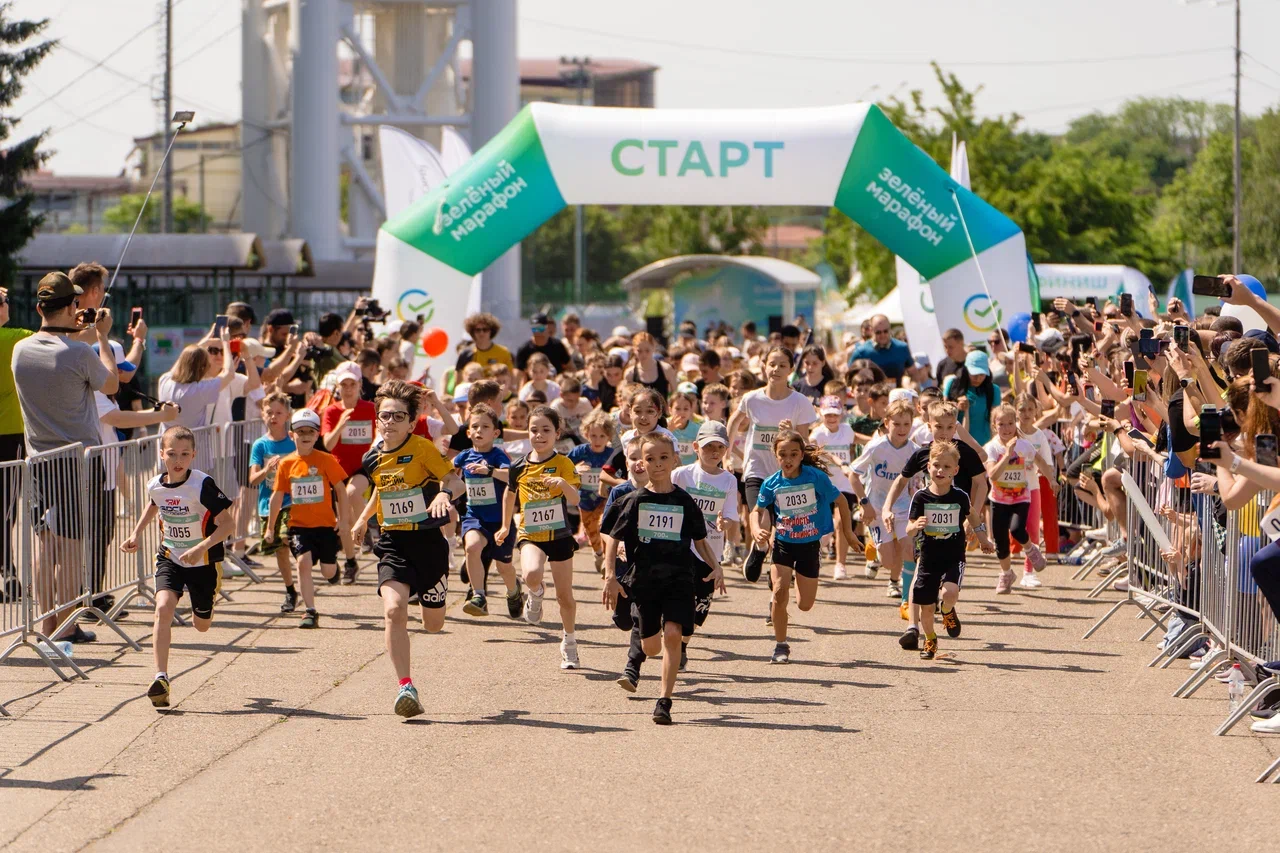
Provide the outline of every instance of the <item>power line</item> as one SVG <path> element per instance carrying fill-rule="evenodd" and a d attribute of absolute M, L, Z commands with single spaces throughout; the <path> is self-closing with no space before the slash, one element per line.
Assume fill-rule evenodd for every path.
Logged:
<path fill-rule="evenodd" d="M 1264 63 L 1260 60 L 1248 53 L 1242 51 L 1242 55 L 1248 58 L 1250 62 L 1280 77 L 1280 72 Z"/>
<path fill-rule="evenodd" d="M 688 49 L 776 59 L 823 62 L 856 65 L 887 66 L 919 66 L 934 60 L 927 59 L 909 60 L 867 59 L 844 56 L 801 54 L 725 47 L 721 45 L 693 43 L 618 33 L 524 17 L 520 21 L 573 32 L 602 36 L 632 43 L 646 43 Z M 1150 60 L 1183 57 L 1228 51 L 1228 46 L 1158 53 L 1121 55 L 1104 57 L 1084 57 L 1037 60 L 971 60 L 953 61 L 935 60 L 941 65 L 949 67 L 1005 67 L 1052 66 Z"/>
<path fill-rule="evenodd" d="M 1214 77 L 1174 84 L 1147 91 L 1115 95 L 1093 100 L 1051 105 L 1018 112 L 1024 116 L 1059 110 L 1093 106 L 1113 101 L 1148 96 L 1174 89 L 1179 90 L 1222 81 L 1224 76 L 1220 74 Z"/>
<path fill-rule="evenodd" d="M 1255 83 L 1277 92 L 1280 92 L 1280 87 L 1248 75 L 1242 75 L 1245 80 Z"/>

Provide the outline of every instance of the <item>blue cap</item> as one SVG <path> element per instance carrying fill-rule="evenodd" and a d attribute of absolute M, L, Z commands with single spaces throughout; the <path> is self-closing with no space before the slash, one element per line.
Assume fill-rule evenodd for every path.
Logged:
<path fill-rule="evenodd" d="M 134 372 L 139 368 L 126 358 L 122 346 L 118 342 L 110 341 L 111 346 L 117 370 L 121 372 Z M 99 345 L 96 343 L 91 346 L 96 354 L 100 352 Z"/>
<path fill-rule="evenodd" d="M 967 354 L 965 360 L 965 367 L 970 374 L 980 374 L 989 376 L 990 372 L 988 354 L 979 350 L 974 350 Z"/>

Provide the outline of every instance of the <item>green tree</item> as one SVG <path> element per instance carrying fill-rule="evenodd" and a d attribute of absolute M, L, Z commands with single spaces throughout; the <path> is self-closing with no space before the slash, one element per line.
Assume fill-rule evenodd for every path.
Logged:
<path fill-rule="evenodd" d="M 0 159 L 0 197 L 6 200 L 0 212 L 0 285 L 12 286 L 17 270 L 16 255 L 35 233 L 44 218 L 32 213 L 34 195 L 23 181 L 24 176 L 37 170 L 49 156 L 39 148 L 45 134 L 41 132 L 5 148 Z M 46 40 L 33 42 L 48 26 L 48 19 L 37 21 L 19 21 L 10 19 L 10 5 L 0 5 L 0 144 L 8 141 L 19 121 L 4 114 L 23 92 L 22 81 L 56 45 L 54 41 Z"/>
<path fill-rule="evenodd" d="M 200 204 L 184 196 L 175 195 L 173 201 L 174 233 L 198 233 L 206 230 L 212 219 Z M 103 211 L 104 231 L 128 233 L 136 220 L 145 196 L 141 194 L 128 194 L 121 197 L 119 203 Z M 159 233 L 161 229 L 161 206 L 154 197 L 146 206 L 146 211 L 139 225 L 139 233 Z"/>
<path fill-rule="evenodd" d="M 764 208 L 744 206 L 658 206 L 658 207 L 627 207 L 622 214 L 623 230 L 633 251 L 637 267 L 668 257 L 691 254 L 724 254 L 728 255 L 761 254 L 770 219 Z"/>
<path fill-rule="evenodd" d="M 585 278 L 588 282 L 615 282 L 632 270 L 630 250 L 624 245 L 619 217 L 614 212 L 599 206 L 589 205 L 584 207 L 584 250 L 586 263 Z M 523 242 L 523 263 L 532 267 L 532 275 L 542 281 L 572 280 L 574 276 L 574 209 L 571 205 L 557 213 Z"/>

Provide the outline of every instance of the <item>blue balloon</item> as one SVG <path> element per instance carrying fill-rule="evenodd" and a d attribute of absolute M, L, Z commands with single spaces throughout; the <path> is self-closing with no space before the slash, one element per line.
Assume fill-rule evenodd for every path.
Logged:
<path fill-rule="evenodd" d="M 1019 343 L 1026 342 L 1028 338 L 1031 315 L 1027 312 L 1021 312 L 1014 315 L 1011 319 L 1008 328 L 1008 332 L 1010 340 L 1015 343 Z"/>
<path fill-rule="evenodd" d="M 1252 292 L 1264 300 L 1268 297 L 1266 291 L 1262 284 L 1256 277 L 1246 274 L 1237 274 L 1237 278 Z"/>

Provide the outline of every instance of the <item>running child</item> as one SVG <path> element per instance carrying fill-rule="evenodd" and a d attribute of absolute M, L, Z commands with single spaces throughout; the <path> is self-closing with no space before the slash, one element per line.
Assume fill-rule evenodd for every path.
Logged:
<path fill-rule="evenodd" d="M 640 676 L 640 669 L 647 658 L 640 633 L 637 614 L 633 613 L 630 596 L 632 584 L 635 578 L 625 544 L 619 543 L 615 563 L 615 576 L 621 587 L 621 592 L 616 599 L 613 609 L 613 621 L 615 626 L 629 634 L 629 644 L 627 662 L 622 676 L 616 680 L 617 684 L 629 693 L 636 692 Z M 641 440 L 634 439 L 624 450 L 627 462 L 628 479 L 611 489 L 603 511 L 607 514 L 612 506 L 623 497 L 648 483 L 641 453 Z M 602 529 L 601 534 L 606 547 L 606 555 L 612 540 L 607 531 Z"/>
<path fill-rule="evenodd" d="M 920 651 L 921 659 L 930 660 L 936 656 L 938 645 L 934 622 L 934 609 L 941 593 L 941 609 L 944 625 L 952 637 L 959 636 L 959 624 L 954 612 L 964 574 L 967 536 L 971 529 L 970 523 L 971 509 L 968 495 L 953 484 L 960 462 L 960 452 L 954 443 L 936 437 L 930 444 L 928 465 L 929 484 L 913 496 L 909 513 L 908 533 L 916 540 L 918 563 L 914 578 L 911 603 L 913 625 L 919 624 L 924 634 L 924 644 Z M 956 628 L 952 634 L 952 620 Z"/>
<path fill-rule="evenodd" d="M 219 490 L 212 477 L 192 467 L 196 456 L 195 436 L 187 427 L 173 426 L 165 431 L 159 444 L 164 471 L 149 481 L 146 488 L 149 503 L 130 535 L 119 547 L 126 553 L 137 553 L 141 532 L 159 516 L 162 531 L 155 569 L 156 603 L 153 632 L 153 653 L 157 673 L 146 694 L 155 708 L 170 706 L 170 682 L 167 670 L 174 613 L 185 589 L 190 594 L 194 627 L 201 634 L 209 630 L 222 577 L 223 541 L 232 533 L 235 523 L 229 511 L 233 503 Z"/>
<path fill-rule="evenodd" d="M 528 401 L 530 394 L 536 391 L 543 392 L 546 402 L 552 402 L 561 396 L 561 389 L 552 379 L 552 366 L 549 358 L 541 352 L 535 352 L 530 356 L 527 366 L 529 378 L 520 388 L 518 396 L 521 400 Z"/>
<path fill-rule="evenodd" d="M 776 643 L 771 659 L 773 663 L 787 663 L 790 659 L 790 648 L 787 642 L 788 614 L 788 594 L 794 576 L 797 604 L 800 611 L 809 611 L 815 603 L 818 586 L 821 537 L 834 532 L 833 511 L 847 537 L 852 538 L 849 506 L 828 475 L 825 462 L 818 457 L 817 448 L 792 429 L 778 432 L 772 446 L 779 469 L 761 484 L 754 510 L 757 546 L 763 549 L 769 544 L 771 514 L 778 517 L 773 551 L 771 619 Z"/>
<path fill-rule="evenodd" d="M 322 576 L 332 584 L 337 582 L 338 524 L 349 527 L 350 515 L 345 488 L 346 475 L 342 466 L 333 455 L 317 449 L 321 423 L 320 417 L 311 409 L 300 409 L 292 414 L 289 431 L 297 449 L 279 460 L 263 540 L 269 543 L 277 534 L 277 520 L 282 511 L 285 493 L 290 496 L 290 512 L 287 527 L 291 552 L 298 562 L 298 571 L 305 613 L 299 628 L 318 628 L 318 613 L 315 606 L 312 572 L 313 563 L 319 563 Z"/>
<path fill-rule="evenodd" d="M 652 432 L 640 438 L 641 452 L 649 484 L 624 496 L 610 507 L 602 525 L 610 538 L 606 553 L 606 581 L 603 597 L 606 608 L 615 608 L 618 595 L 626 595 L 617 580 L 616 561 L 619 543 L 625 544 L 636 577 L 629 592 L 646 656 L 663 652 L 662 693 L 652 713 L 655 724 L 671 725 L 672 695 L 680 662 L 681 639 L 694 630 L 694 583 L 697 564 L 691 546 L 712 571 L 702 579 L 725 591 L 719 563 L 707 543 L 704 516 L 689 494 L 672 484 L 671 475 L 678 459 L 675 444 L 668 435 Z"/>
<path fill-rule="evenodd" d="M 537 406 L 529 418 L 531 453 L 512 462 L 509 472 L 509 487 L 504 497 L 501 523 L 494 542 L 501 545 L 508 539 L 518 503 L 521 517 L 516 528 L 516 551 L 519 555 L 526 593 L 524 616 L 529 625 L 537 625 L 541 619 L 545 593 L 544 572 L 550 566 L 563 629 L 561 646 L 561 669 L 578 669 L 579 661 L 575 630 L 576 608 L 572 587 L 573 572 L 572 558 L 577 546 L 567 523 L 568 508 L 578 506 L 580 478 L 572 462 L 553 448 L 560 428 L 559 416 L 549 406 Z"/>
<path fill-rule="evenodd" d="M 601 494 L 601 479 L 603 470 L 614 454 L 611 445 L 614 433 L 613 420 L 604 412 L 596 408 L 582 420 L 581 428 L 587 442 L 574 448 L 567 455 L 575 467 L 581 481 L 579 511 L 581 529 L 580 534 L 594 551 L 596 571 L 603 576 L 604 545 L 600 533 L 600 525 L 607 496 Z"/>
<path fill-rule="evenodd" d="M 466 569 L 472 591 L 462 609 L 470 616 L 487 616 L 487 578 L 489 565 L 496 562 L 507 591 L 506 598 L 509 616 L 514 619 L 520 616 L 522 605 L 521 585 L 512 565 L 512 539 L 500 545 L 494 540 L 502 520 L 502 506 L 507 488 L 510 460 L 506 453 L 495 445 L 501 431 L 501 423 L 496 411 L 486 403 L 475 403 L 470 409 L 468 435 L 472 446 L 454 456 L 453 465 L 465 480 L 467 501 L 461 528 L 466 558 Z"/>
<path fill-rule="evenodd" d="M 986 467 L 991 487 L 991 529 L 1001 570 L 995 590 L 997 594 L 1009 594 L 1015 576 L 1010 567 L 1011 538 L 1022 546 L 1033 570 L 1037 571 L 1043 568 L 1045 560 L 1038 547 L 1030 542 L 1027 526 L 1031 499 L 1030 480 L 1036 476 L 1035 449 L 1029 442 L 1019 436 L 1014 406 L 1006 403 L 995 406 L 991 416 L 991 428 L 995 435 L 984 447 L 988 458 Z"/>
<path fill-rule="evenodd" d="M 883 510 L 888 492 L 910 458 L 920 448 L 908 439 L 913 419 L 913 407 L 908 401 L 900 400 L 889 405 L 878 434 L 851 466 L 851 484 L 861 506 L 863 519 L 867 524 L 881 564 L 890 572 L 886 596 L 906 602 L 914 569 L 912 545 L 906 531 L 911 498 L 905 494 Z"/>
<path fill-rule="evenodd" d="M 1035 449 L 1034 460 L 1036 471 L 1030 478 L 1030 503 L 1027 522 L 1027 529 L 1030 542 L 1038 546 L 1041 542 L 1041 519 L 1045 521 L 1045 545 L 1049 552 L 1056 553 L 1058 549 L 1056 517 L 1057 513 L 1056 495 L 1059 488 L 1053 443 L 1048 432 L 1035 426 L 1040 414 L 1040 404 L 1031 393 L 1019 394 L 1015 401 L 1019 436 L 1027 441 Z M 1042 586 L 1028 553 L 1024 560 L 1024 570 L 1020 587 L 1034 589 Z"/>
<path fill-rule="evenodd" d="M 250 451 L 250 468 L 249 485 L 258 487 L 258 513 L 263 534 L 259 552 L 264 558 L 274 555 L 285 591 L 280 613 L 295 612 L 299 599 L 295 586 L 287 538 L 291 499 L 291 495 L 285 495 L 271 539 L 266 538 L 274 482 L 280 458 L 296 450 L 296 445 L 288 433 L 289 420 L 291 412 L 289 396 L 277 390 L 265 396 L 261 403 L 262 416 L 267 434 L 255 440 Z"/>
<path fill-rule="evenodd" d="M 352 537 L 357 546 L 362 542 L 368 521 L 376 515 L 381 533 L 373 549 L 378 561 L 378 592 L 383 602 L 385 643 L 399 685 L 394 710 L 405 719 L 424 712 L 410 673 L 410 644 L 408 632 L 408 603 L 413 595 L 419 598 L 424 629 L 435 634 L 444 627 L 450 548 L 440 529 L 449 519 L 452 500 L 464 487 L 433 442 L 411 433 L 417 418 L 420 396 L 417 387 L 396 379 L 383 384 L 374 398 L 380 439 L 365 456 L 363 469 L 373 488 L 370 499 L 353 525 Z"/>
<path fill-rule="evenodd" d="M 361 398 L 362 376 L 359 367 L 352 362 L 346 362 L 333 369 L 332 374 L 337 376 L 337 400 L 323 411 L 321 421 L 323 448 L 338 460 L 347 478 L 345 490 L 348 507 L 358 507 L 369 484 L 361 470 L 362 461 L 374 438 L 374 407 L 372 402 Z M 345 558 L 341 582 L 345 585 L 353 584 L 359 572 L 354 549 L 344 524 L 339 527 Z"/>
<path fill-rule="evenodd" d="M 669 428 L 676 440 L 680 466 L 693 464 L 697 458 L 694 442 L 702 421 L 696 414 L 698 397 L 695 390 L 678 391 L 670 396 L 668 403 L 670 415 Z"/>
<path fill-rule="evenodd" d="M 841 400 L 836 394 L 821 397 L 818 407 L 823 422 L 811 432 L 812 442 L 828 457 L 830 476 L 837 489 L 843 494 L 848 505 L 853 506 L 857 501 L 849 476 L 854 440 L 853 430 L 843 418 L 844 408 Z M 834 534 L 835 540 L 835 560 L 833 570 L 833 580 L 843 580 L 847 578 L 846 559 L 851 542 L 846 539 L 842 530 L 837 529 Z"/>

